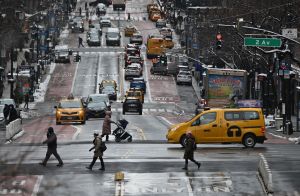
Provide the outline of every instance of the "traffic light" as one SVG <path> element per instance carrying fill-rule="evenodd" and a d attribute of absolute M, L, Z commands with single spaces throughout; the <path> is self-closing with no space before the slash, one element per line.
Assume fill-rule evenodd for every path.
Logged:
<path fill-rule="evenodd" d="M 216 49 L 221 49 L 222 47 L 222 42 L 223 42 L 221 33 L 219 33 L 221 32 L 217 33 L 216 38 Z"/>

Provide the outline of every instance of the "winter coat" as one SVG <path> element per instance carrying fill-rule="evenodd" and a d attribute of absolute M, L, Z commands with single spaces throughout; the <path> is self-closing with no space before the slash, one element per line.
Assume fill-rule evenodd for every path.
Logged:
<path fill-rule="evenodd" d="M 3 110 L 4 118 L 7 119 L 8 118 L 10 109 L 8 105 L 6 103 Z"/>
<path fill-rule="evenodd" d="M 9 122 L 11 122 L 17 119 L 18 117 L 18 113 L 16 109 L 12 106 L 10 106 L 9 115 Z"/>
<path fill-rule="evenodd" d="M 47 140 L 46 140 L 43 142 L 44 144 L 47 143 L 48 149 L 56 149 L 57 147 L 57 138 L 55 133 L 48 134 L 50 133 L 48 131 L 47 136 Z"/>
<path fill-rule="evenodd" d="M 194 159 L 194 155 L 195 139 L 194 137 L 188 137 L 186 141 L 186 143 L 184 155 L 184 159 Z"/>
<path fill-rule="evenodd" d="M 111 123 L 110 125 L 111 121 L 110 114 L 109 115 L 107 111 L 106 113 L 108 114 L 106 114 L 103 122 L 102 131 L 102 135 L 107 135 L 111 134 Z"/>
<path fill-rule="evenodd" d="M 100 149 L 102 141 L 100 137 L 97 136 L 93 141 L 94 147 L 95 147 L 94 150 L 95 148 L 94 153 L 94 157 L 102 157 L 103 155 L 103 153 L 101 149 Z"/>

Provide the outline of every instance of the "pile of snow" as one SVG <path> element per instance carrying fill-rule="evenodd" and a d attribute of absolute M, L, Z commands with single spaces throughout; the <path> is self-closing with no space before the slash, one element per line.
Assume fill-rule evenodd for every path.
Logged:
<path fill-rule="evenodd" d="M 54 70 L 56 65 L 55 63 L 51 63 L 50 66 L 50 73 L 43 82 L 39 84 L 39 88 L 35 90 L 35 91 L 33 95 L 34 97 L 34 101 L 37 102 L 44 102 L 45 95 L 47 91 L 48 85 L 51 78 L 51 74 L 52 74 Z"/>
<path fill-rule="evenodd" d="M 265 116 L 265 123 L 266 127 L 270 128 L 275 127 L 275 123 L 274 116 L 272 115 L 267 115 L 269 116 Z"/>

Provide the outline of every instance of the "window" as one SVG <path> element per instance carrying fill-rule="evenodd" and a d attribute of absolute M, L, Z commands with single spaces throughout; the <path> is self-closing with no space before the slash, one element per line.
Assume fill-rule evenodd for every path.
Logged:
<path fill-rule="evenodd" d="M 244 113 L 244 119 L 247 120 L 258 120 L 259 119 L 259 115 L 258 112 L 252 111 L 247 111 L 245 112 Z"/>
<path fill-rule="evenodd" d="M 232 111 L 234 112 L 225 112 L 225 119 L 229 121 L 240 120 L 242 120 L 243 119 L 242 114 L 242 112 Z"/>
<path fill-rule="evenodd" d="M 209 112 L 211 113 L 207 113 L 200 116 L 200 118 L 199 118 L 195 121 L 192 123 L 192 126 L 195 126 L 208 124 L 215 121 L 216 119 L 216 112 Z"/>

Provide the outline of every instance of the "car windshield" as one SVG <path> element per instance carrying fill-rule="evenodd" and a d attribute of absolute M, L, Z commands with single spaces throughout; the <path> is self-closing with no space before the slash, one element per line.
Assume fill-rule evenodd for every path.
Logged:
<path fill-rule="evenodd" d="M 13 99 L 0 99 L 0 105 L 4 105 L 7 104 L 8 105 L 13 104 L 15 107 L 15 103 Z"/>
<path fill-rule="evenodd" d="M 110 38 L 115 38 L 119 37 L 119 33 L 115 32 L 110 32 L 110 34 L 109 32 L 107 36 Z"/>
<path fill-rule="evenodd" d="M 142 36 L 140 35 L 133 35 L 132 38 L 135 39 L 142 39 Z"/>
<path fill-rule="evenodd" d="M 60 102 L 58 107 L 61 108 L 81 108 L 82 106 L 80 101 L 62 101 Z"/>
<path fill-rule="evenodd" d="M 131 104 L 129 103 L 138 103 L 140 102 L 136 99 L 128 99 L 124 102 Z"/>
<path fill-rule="evenodd" d="M 128 92 L 128 97 L 134 97 L 142 95 L 140 94 L 142 93 L 135 91 L 131 91 L 133 92 Z"/>
<path fill-rule="evenodd" d="M 103 82 L 101 86 L 106 87 L 110 86 L 113 87 L 114 87 L 114 83 L 111 81 L 107 81 L 109 82 Z"/>
<path fill-rule="evenodd" d="M 102 101 L 100 102 L 89 102 L 88 105 L 90 107 L 98 107 L 105 108 L 106 107 L 106 103 Z"/>
<path fill-rule="evenodd" d="M 180 72 L 179 75 L 191 75 L 191 73 L 189 72 Z"/>
<path fill-rule="evenodd" d="M 108 86 L 106 87 L 101 91 L 104 93 L 114 93 L 115 91 L 115 90 L 112 86 Z"/>
<path fill-rule="evenodd" d="M 90 96 L 88 99 L 88 101 L 89 103 L 94 102 L 92 103 L 97 103 L 105 101 L 109 101 L 107 99 L 107 97 L 103 96 Z"/>

